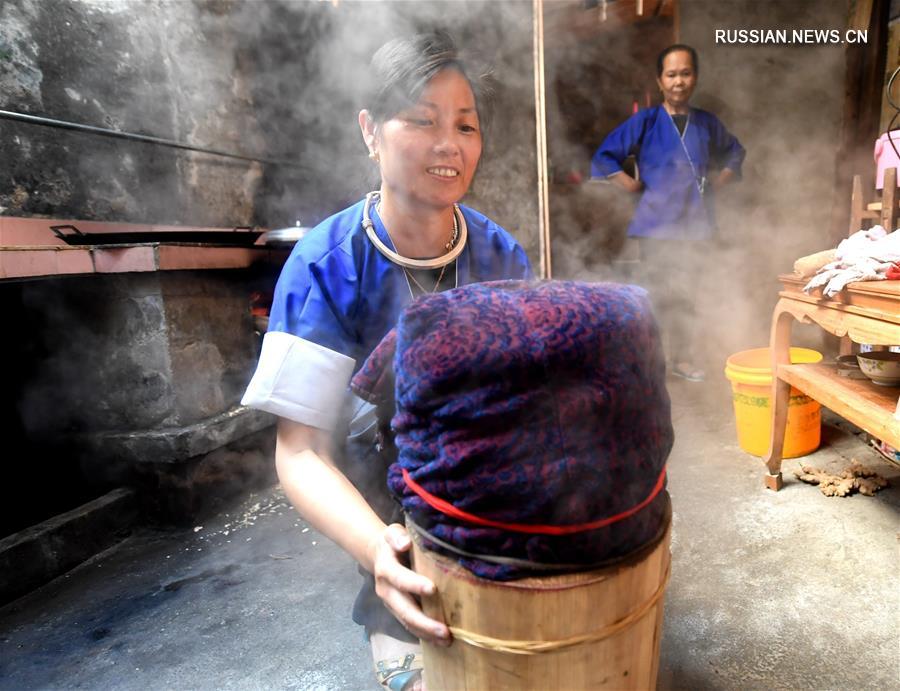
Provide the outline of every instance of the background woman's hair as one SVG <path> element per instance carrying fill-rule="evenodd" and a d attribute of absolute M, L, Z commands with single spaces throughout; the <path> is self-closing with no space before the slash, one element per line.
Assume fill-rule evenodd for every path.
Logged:
<path fill-rule="evenodd" d="M 461 52 L 447 32 L 439 30 L 392 40 L 382 46 L 374 55 L 371 62 L 371 79 L 367 101 L 363 105 L 377 123 L 383 122 L 416 103 L 427 84 L 437 73 L 446 68 L 456 69 L 467 79 L 473 92 L 481 128 L 486 130 L 491 120 L 495 88 L 491 70 L 479 61 L 475 55 Z"/>
<path fill-rule="evenodd" d="M 673 44 L 659 53 L 657 60 L 657 77 L 661 76 L 663 71 L 663 66 L 665 58 L 671 53 L 680 51 L 684 51 L 690 54 L 695 75 L 699 75 L 699 64 L 697 52 L 693 47 L 683 44 Z"/>

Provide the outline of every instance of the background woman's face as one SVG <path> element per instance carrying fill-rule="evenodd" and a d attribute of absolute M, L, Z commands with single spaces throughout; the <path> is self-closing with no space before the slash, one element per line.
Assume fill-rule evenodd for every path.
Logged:
<path fill-rule="evenodd" d="M 679 50 L 668 54 L 664 59 L 662 73 L 657 80 L 665 101 L 672 106 L 686 106 L 695 88 L 697 81 L 697 77 L 690 52 Z"/>
<path fill-rule="evenodd" d="M 447 68 L 435 75 L 424 89 L 418 102 L 383 123 L 378 129 L 376 137 L 383 187 L 409 203 L 440 209 L 448 207 L 459 200 L 468 189 L 478 164 L 482 150 L 482 137 L 473 93 L 467 79 L 458 70 Z"/>

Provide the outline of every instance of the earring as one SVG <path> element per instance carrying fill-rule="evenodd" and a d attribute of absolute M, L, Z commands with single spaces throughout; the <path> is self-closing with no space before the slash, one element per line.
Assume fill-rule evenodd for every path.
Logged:
<path fill-rule="evenodd" d="M 379 155 L 377 151 L 371 150 L 368 155 L 370 159 L 377 163 L 380 161 Z"/>

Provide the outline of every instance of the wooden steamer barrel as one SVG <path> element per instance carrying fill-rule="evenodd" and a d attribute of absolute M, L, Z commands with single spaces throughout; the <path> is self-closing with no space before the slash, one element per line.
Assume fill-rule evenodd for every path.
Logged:
<path fill-rule="evenodd" d="M 478 578 L 451 559 L 424 548 L 413 530 L 413 568 L 436 583 L 436 595 L 421 599 L 426 615 L 445 622 L 455 635 L 449 648 L 423 644 L 425 679 L 428 691 L 464 691 L 576 689 L 652 689 L 656 688 L 664 595 L 670 569 L 670 525 L 666 526 L 660 539 L 608 567 L 584 572 L 500 582 Z"/>

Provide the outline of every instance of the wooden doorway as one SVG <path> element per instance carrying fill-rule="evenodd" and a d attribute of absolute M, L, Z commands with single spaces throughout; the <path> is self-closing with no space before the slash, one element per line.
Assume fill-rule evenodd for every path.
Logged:
<path fill-rule="evenodd" d="M 554 278 L 628 278 L 617 271 L 627 265 L 629 253 L 625 232 L 635 201 L 616 187 L 590 180 L 590 158 L 607 134 L 639 109 L 658 104 L 655 63 L 659 51 L 678 40 L 678 0 L 556 0 L 544 4 L 544 57 L 549 197 L 549 219 Z"/>

